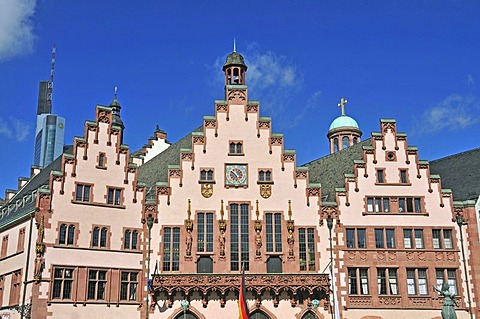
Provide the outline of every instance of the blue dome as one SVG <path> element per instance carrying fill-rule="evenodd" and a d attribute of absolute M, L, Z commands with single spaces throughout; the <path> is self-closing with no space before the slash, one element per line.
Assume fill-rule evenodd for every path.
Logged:
<path fill-rule="evenodd" d="M 356 121 L 352 118 L 348 116 L 344 115 L 337 117 L 331 124 L 329 130 L 329 131 L 342 127 L 353 127 L 359 129 L 359 127 Z"/>

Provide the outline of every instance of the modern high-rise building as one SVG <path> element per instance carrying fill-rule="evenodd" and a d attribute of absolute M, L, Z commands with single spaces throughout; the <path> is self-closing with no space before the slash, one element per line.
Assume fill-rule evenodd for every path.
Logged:
<path fill-rule="evenodd" d="M 55 46 L 52 52 L 52 64 L 50 78 L 48 81 L 40 81 L 37 112 L 37 119 L 35 135 L 34 165 L 44 167 L 48 166 L 51 162 L 63 153 L 65 119 L 52 113 L 52 100 L 53 80 L 55 57 Z"/>

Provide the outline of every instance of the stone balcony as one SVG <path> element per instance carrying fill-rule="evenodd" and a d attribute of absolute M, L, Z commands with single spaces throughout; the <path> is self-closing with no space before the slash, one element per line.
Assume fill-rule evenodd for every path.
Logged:
<path fill-rule="evenodd" d="M 328 300 L 328 296 L 330 292 L 330 282 L 328 274 L 320 274 L 316 273 L 308 274 L 253 274 L 249 273 L 245 275 L 245 282 L 247 293 L 251 293 L 259 304 L 263 298 L 273 299 L 275 307 L 277 306 L 280 299 L 285 299 L 287 295 L 293 307 L 298 303 L 315 299 L 324 300 Z M 228 294 L 232 291 L 237 297 L 241 282 L 241 274 L 216 274 L 158 274 L 153 276 L 152 289 L 152 294 L 159 297 L 161 295 L 165 296 L 167 300 L 167 304 L 171 307 L 176 294 L 180 293 L 181 298 L 190 297 L 198 294 L 202 300 L 205 308 L 212 293 L 217 295 L 223 308 Z"/>

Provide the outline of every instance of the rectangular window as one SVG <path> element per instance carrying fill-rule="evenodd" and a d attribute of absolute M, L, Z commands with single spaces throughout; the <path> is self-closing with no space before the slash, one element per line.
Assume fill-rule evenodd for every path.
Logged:
<path fill-rule="evenodd" d="M 378 169 L 377 172 L 377 182 L 379 183 L 383 183 L 385 182 L 384 177 L 384 170 Z"/>
<path fill-rule="evenodd" d="M 400 170 L 400 181 L 403 185 L 404 184 L 408 183 L 407 176 L 407 170 L 402 170 L 404 169 Z"/>
<path fill-rule="evenodd" d="M 424 248 L 423 234 L 423 230 L 421 229 L 416 229 L 414 230 L 415 234 L 415 248 Z"/>
<path fill-rule="evenodd" d="M 17 245 L 17 252 L 20 252 L 24 250 L 25 236 L 26 229 L 25 228 L 21 228 L 19 231 L 19 233 Z"/>
<path fill-rule="evenodd" d="M 163 271 L 179 271 L 179 266 L 180 244 L 180 227 L 165 227 L 163 231 L 164 231 L 163 242 Z"/>
<path fill-rule="evenodd" d="M 197 252 L 213 252 L 213 213 L 197 213 Z"/>
<path fill-rule="evenodd" d="M 453 245 L 452 230 L 444 229 L 443 232 L 444 245 L 445 249 L 453 249 Z"/>
<path fill-rule="evenodd" d="M 243 142 L 241 141 L 231 141 L 229 144 L 229 155 L 242 155 L 243 153 Z"/>
<path fill-rule="evenodd" d="M 138 272 L 131 272 L 123 271 L 122 270 L 121 275 L 120 299 L 120 300 L 135 301 L 137 300 L 138 274 Z"/>
<path fill-rule="evenodd" d="M 272 174 L 271 170 L 269 169 L 261 169 L 260 171 L 259 169 L 258 180 L 260 182 L 271 182 L 272 180 L 271 176 Z"/>
<path fill-rule="evenodd" d="M 347 248 L 355 248 L 355 229 L 349 228 L 347 228 L 346 231 L 346 242 Z"/>
<path fill-rule="evenodd" d="M 78 184 L 76 186 L 76 193 L 75 197 L 76 201 L 90 202 L 90 197 L 91 187 L 90 185 Z"/>
<path fill-rule="evenodd" d="M 370 212 L 390 212 L 390 201 L 388 197 L 367 197 L 367 211 Z"/>
<path fill-rule="evenodd" d="M 299 238 L 299 251 L 300 271 L 314 271 L 316 267 L 315 258 L 315 253 L 314 232 L 314 228 L 298 228 Z"/>
<path fill-rule="evenodd" d="M 405 198 L 400 198 L 398 199 L 399 207 L 399 212 L 416 213 L 422 213 L 421 198 L 417 197 L 413 198 L 414 197 L 407 197 Z"/>
<path fill-rule="evenodd" d="M 282 246 L 281 225 L 282 219 L 280 213 L 265 213 L 266 225 L 266 252 L 282 252 Z"/>
<path fill-rule="evenodd" d="M 106 288 L 106 282 L 107 284 L 106 278 L 107 270 L 89 270 L 88 291 L 88 299 L 93 300 L 105 300 L 106 298 L 105 294 Z"/>
<path fill-rule="evenodd" d="M 349 294 L 354 295 L 368 295 L 369 291 L 368 286 L 368 268 L 348 268 L 349 282 Z"/>
<path fill-rule="evenodd" d="M 117 188 L 108 188 L 107 203 L 107 204 L 112 205 L 119 205 L 121 204 L 121 200 L 122 190 Z"/>
<path fill-rule="evenodd" d="M 386 240 L 387 248 L 395 248 L 395 229 L 386 229 Z"/>
<path fill-rule="evenodd" d="M 428 293 L 427 273 L 426 269 L 407 269 L 407 291 L 409 295 L 427 295 Z"/>
<path fill-rule="evenodd" d="M 357 248 L 366 248 L 366 229 L 357 229 Z"/>
<path fill-rule="evenodd" d="M 2 239 L 2 243 L 0 255 L 0 258 L 3 258 L 7 256 L 8 244 L 8 235 L 4 235 Z"/>
<path fill-rule="evenodd" d="M 378 286 L 378 293 L 385 295 L 397 295 L 398 293 L 397 273 L 397 269 L 391 268 L 390 269 L 386 268 L 377 268 Z"/>
<path fill-rule="evenodd" d="M 21 283 L 21 279 L 22 275 L 21 270 L 17 270 L 12 273 L 10 293 L 9 305 L 16 305 L 20 304 L 20 297 Z"/>
<path fill-rule="evenodd" d="M 404 229 L 403 231 L 404 237 L 404 247 L 405 249 L 409 249 L 413 248 L 412 241 L 412 230 L 408 229 Z"/>
<path fill-rule="evenodd" d="M 73 280 L 73 273 L 74 269 L 68 268 L 59 268 L 55 267 L 53 272 L 54 274 L 52 294 L 52 299 L 71 299 L 72 288 Z"/>
<path fill-rule="evenodd" d="M 435 249 L 440 249 L 442 248 L 441 241 L 441 230 L 437 229 L 432 229 L 432 233 L 433 247 Z"/>
<path fill-rule="evenodd" d="M 456 295 L 457 295 L 457 289 L 456 270 L 454 269 L 436 269 L 436 283 L 437 289 L 442 290 L 442 285 L 447 282 L 450 287 L 450 292 Z"/>
<path fill-rule="evenodd" d="M 231 232 L 230 243 L 230 254 L 231 270 L 234 271 L 242 269 L 242 265 L 245 270 L 249 271 L 249 204 L 230 204 L 230 228 Z"/>
<path fill-rule="evenodd" d="M 366 229 L 361 228 L 357 229 L 353 228 L 347 228 L 346 230 L 347 244 L 347 248 L 366 248 Z"/>
<path fill-rule="evenodd" d="M 384 229 L 375 229 L 375 238 L 376 248 L 383 248 L 385 247 L 384 238 Z"/>

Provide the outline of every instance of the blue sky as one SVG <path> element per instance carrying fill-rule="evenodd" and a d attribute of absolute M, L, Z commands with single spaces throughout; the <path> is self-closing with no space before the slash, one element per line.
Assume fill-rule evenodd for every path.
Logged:
<path fill-rule="evenodd" d="M 167 132 L 169 141 L 176 141 L 201 124 L 203 115 L 214 115 L 214 100 L 224 98 L 221 66 L 233 47 L 233 38 L 237 38 L 237 51 L 243 55 L 249 68 L 247 75 L 250 99 L 260 100 L 261 116 L 272 116 L 274 132 L 284 133 L 287 148 L 297 150 L 298 165 L 328 154 L 327 131 L 330 123 L 341 113 L 336 104 L 342 95 L 349 99 L 345 112 L 356 119 L 366 138 L 379 129 L 379 118 L 396 118 L 398 130 L 407 132 L 409 144 L 419 146 L 420 158 L 430 160 L 478 147 L 480 133 L 480 2 L 475 1 L 138 1 L 0 0 L 0 173 L 0 198 L 5 188 L 15 188 L 18 176 L 28 176 L 32 162 L 38 82 L 49 77 L 51 46 L 56 43 L 57 53 L 53 99 L 53 112 L 66 118 L 66 143 L 71 143 L 74 136 L 83 135 L 83 121 L 94 119 L 95 104 L 108 105 L 112 99 L 114 86 L 118 86 L 123 120 L 126 127 L 124 141 L 134 150 L 139 149 L 152 134 L 157 124 Z"/>

